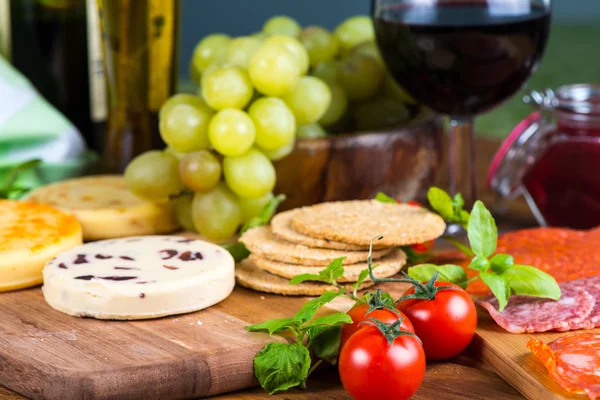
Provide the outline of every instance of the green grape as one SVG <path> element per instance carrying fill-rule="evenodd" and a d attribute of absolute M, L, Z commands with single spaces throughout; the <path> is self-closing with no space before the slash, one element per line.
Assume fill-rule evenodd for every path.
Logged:
<path fill-rule="evenodd" d="M 313 123 L 305 125 L 298 127 L 296 135 L 298 139 L 303 139 L 322 138 L 327 136 L 327 134 L 323 128 L 317 123 Z"/>
<path fill-rule="evenodd" d="M 292 91 L 298 82 L 301 74 L 298 58 L 284 46 L 272 44 L 270 45 L 263 45 L 252 57 L 248 66 L 248 70 L 252 83 L 257 90 L 263 94 L 269 96 L 280 96 Z"/>
<path fill-rule="evenodd" d="M 204 72 L 207 67 L 212 63 L 226 61 L 228 46 L 231 39 L 228 35 L 217 33 L 205 37 L 198 43 L 194 49 L 192 57 L 192 66 L 196 71 L 195 73 L 199 75 Z"/>
<path fill-rule="evenodd" d="M 221 110 L 227 108 L 235 108 L 242 109 L 248 104 L 253 95 L 254 91 L 247 72 L 243 68 L 236 66 L 222 66 L 216 68 L 207 70 L 203 75 L 201 80 L 202 96 L 208 105 L 215 110 Z"/>
<path fill-rule="evenodd" d="M 183 190 L 183 186 L 179 176 L 178 165 L 178 160 L 172 155 L 166 152 L 154 150 L 143 153 L 134 158 L 129 164 L 126 169 L 124 175 L 125 182 L 129 190 L 137 196 L 144 199 L 155 202 L 167 202 L 170 197 L 177 195 Z"/>
<path fill-rule="evenodd" d="M 331 101 L 331 92 L 327 84 L 323 81 L 315 77 L 309 76 L 301 77 L 295 89 L 290 93 L 282 97 L 282 99 L 292 111 L 296 119 L 297 125 L 305 125 L 316 121 L 324 115 L 328 108 Z"/>
<path fill-rule="evenodd" d="M 199 85 L 201 78 L 201 72 L 195 67 L 193 58 L 191 58 L 188 64 L 188 73 L 193 82 L 194 82 Z"/>
<path fill-rule="evenodd" d="M 232 65 L 238 66 L 243 68 L 247 68 L 251 57 L 262 45 L 262 40 L 254 37 L 243 36 L 231 40 L 227 53 L 227 62 Z"/>
<path fill-rule="evenodd" d="M 219 182 L 216 187 L 207 192 L 198 192 L 194 194 L 192 205 L 192 215 L 194 226 L 198 232 L 208 239 L 218 241 L 228 239 L 234 235 L 242 222 L 242 213 L 236 197 L 228 187 L 223 182 Z"/>
<path fill-rule="evenodd" d="M 253 38 L 257 39 L 261 41 L 261 43 L 265 41 L 270 35 L 264 32 L 260 31 L 259 31 L 249 35 Z"/>
<path fill-rule="evenodd" d="M 252 148 L 240 156 L 234 157 L 225 157 L 223 161 L 223 169 L 226 183 L 237 196 L 247 198 L 257 198 L 265 195 L 273 190 L 276 181 L 275 170 L 272 164 L 265 155 L 255 148 Z"/>
<path fill-rule="evenodd" d="M 165 101 L 159 111 L 159 119 L 171 108 L 175 105 L 180 104 L 187 104 L 201 108 L 205 109 L 210 112 L 210 107 L 206 103 L 200 96 L 184 93 L 180 94 L 175 94 Z"/>
<path fill-rule="evenodd" d="M 377 91 L 383 80 L 385 72 L 381 66 L 371 57 L 360 54 L 355 54 L 347 57 L 341 61 L 340 69 L 338 75 L 338 81 L 346 93 L 349 99 L 354 101 L 366 99 L 373 96 Z"/>
<path fill-rule="evenodd" d="M 265 45 L 281 45 L 287 49 L 297 57 L 300 68 L 301 75 L 305 75 L 308 71 L 309 65 L 309 56 L 307 51 L 300 41 L 292 37 L 280 35 L 275 35 L 277 36 L 272 36 L 265 41 Z"/>
<path fill-rule="evenodd" d="M 340 42 L 342 51 L 342 53 L 346 53 L 355 46 L 367 41 L 376 39 L 373 26 L 371 19 L 366 16 L 356 16 L 347 19 L 336 28 L 334 33 Z"/>
<path fill-rule="evenodd" d="M 267 20 L 263 26 L 263 32 L 269 35 L 282 35 L 294 37 L 298 36 L 301 30 L 301 26 L 293 19 L 287 16 L 279 15 L 278 16 L 274 16 Z"/>
<path fill-rule="evenodd" d="M 238 203 L 241 209 L 242 215 L 242 223 L 246 223 L 254 217 L 261 215 L 262 212 L 265 207 L 274 197 L 273 193 L 271 191 L 265 195 L 261 197 L 253 199 L 243 198 L 238 198 Z"/>
<path fill-rule="evenodd" d="M 192 213 L 192 206 L 193 194 L 185 194 L 176 198 L 174 202 L 174 207 L 177 220 L 180 226 L 186 231 L 193 232 L 197 232 L 193 222 Z"/>
<path fill-rule="evenodd" d="M 373 130 L 378 130 L 391 127 L 396 127 L 408 121 L 410 117 L 410 112 L 403 103 L 391 98 L 376 98 L 361 103 L 357 105 L 354 111 L 354 118 L 356 127 L 358 131 Z"/>
<path fill-rule="evenodd" d="M 185 153 L 197 150 L 209 148 L 209 143 L 207 133 L 207 128 L 214 112 L 207 107 L 197 106 L 185 103 L 171 105 L 161 116 L 159 123 L 159 128 L 160 134 L 166 144 L 175 151 Z"/>
<path fill-rule="evenodd" d="M 228 156 L 237 156 L 247 152 L 253 144 L 255 139 L 256 131 L 255 127 L 251 119 L 246 112 L 235 109 L 224 109 L 217 113 L 210 121 L 208 129 L 208 135 L 211 145 L 221 154 Z"/>
<path fill-rule="evenodd" d="M 219 182 L 221 175 L 221 165 L 219 159 L 209 151 L 205 150 L 186 154 L 179 162 L 179 171 L 181 180 L 186 187 L 193 191 L 206 191 L 212 189 Z"/>
<path fill-rule="evenodd" d="M 374 41 L 369 41 L 362 43 L 352 49 L 351 54 L 360 54 L 371 57 L 384 69 L 386 68 L 385 64 L 378 47 Z"/>
<path fill-rule="evenodd" d="M 276 149 L 272 150 L 262 150 L 264 154 L 269 160 L 273 161 L 277 161 L 282 159 L 291 154 L 294 149 L 295 145 L 295 140 L 292 141 Z"/>
<path fill-rule="evenodd" d="M 386 74 L 383 84 L 383 92 L 385 96 L 395 99 L 401 102 L 406 103 L 412 104 L 416 103 L 415 99 L 412 97 L 399 85 L 396 82 L 390 74 Z"/>
<path fill-rule="evenodd" d="M 328 83 L 337 82 L 339 71 L 339 63 L 335 61 L 323 61 L 314 67 L 311 73 L 311 75 L 316 77 Z"/>
<path fill-rule="evenodd" d="M 248 113 L 256 128 L 256 144 L 263 150 L 274 150 L 291 142 L 294 138 L 296 127 L 294 114 L 281 99 L 273 97 L 263 97 L 253 102 L 248 111 Z"/>
<path fill-rule="evenodd" d="M 164 150 L 167 153 L 172 155 L 179 160 L 181 160 L 185 155 L 185 153 L 179 152 L 167 146 Z"/>
<path fill-rule="evenodd" d="M 329 126 L 337 122 L 345 115 L 348 105 L 348 101 L 347 96 L 345 92 L 341 87 L 341 86 L 335 83 L 329 83 L 328 85 L 331 92 L 331 101 L 329 106 L 327 110 L 323 116 L 319 119 L 319 123 L 324 126 Z"/>
<path fill-rule="evenodd" d="M 310 64 L 313 67 L 317 66 L 319 63 L 327 61 L 333 61 L 338 54 L 340 45 L 338 38 L 322 27 L 310 26 L 303 30 L 300 35 L 300 40 L 304 46 L 305 46 L 309 56 Z"/>

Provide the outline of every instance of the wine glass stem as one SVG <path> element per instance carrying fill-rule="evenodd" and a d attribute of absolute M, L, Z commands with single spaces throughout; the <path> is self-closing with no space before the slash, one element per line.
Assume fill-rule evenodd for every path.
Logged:
<path fill-rule="evenodd" d="M 465 201 L 465 207 L 471 207 L 476 199 L 476 152 L 472 118 L 451 118 L 448 141 L 449 147 L 449 191 L 451 195 L 461 193 Z"/>

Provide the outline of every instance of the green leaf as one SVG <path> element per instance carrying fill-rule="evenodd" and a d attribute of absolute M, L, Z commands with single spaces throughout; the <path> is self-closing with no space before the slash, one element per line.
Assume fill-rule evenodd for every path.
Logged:
<path fill-rule="evenodd" d="M 478 200 L 476 201 L 470 216 L 467 230 L 469 241 L 471 248 L 476 255 L 487 258 L 495 252 L 496 248 L 498 235 L 495 220 L 482 202 Z"/>
<path fill-rule="evenodd" d="M 459 212 L 463 209 L 464 205 L 464 200 L 461 194 L 459 193 L 457 193 L 452 200 L 454 210 Z"/>
<path fill-rule="evenodd" d="M 301 344 L 269 343 L 254 357 L 254 372 L 260 384 L 269 394 L 273 394 L 300 385 L 307 377 L 311 362 L 310 355 L 308 349 Z"/>
<path fill-rule="evenodd" d="M 352 323 L 352 319 L 345 313 L 339 312 L 341 313 L 336 313 L 319 317 L 307 324 L 302 327 L 303 329 L 307 329 L 319 326 L 333 326 Z"/>
<path fill-rule="evenodd" d="M 496 254 L 491 258 L 490 262 L 490 266 L 491 270 L 497 273 L 502 273 L 514 265 L 514 258 L 507 254 Z"/>
<path fill-rule="evenodd" d="M 290 281 L 291 284 L 296 284 L 301 283 L 305 281 L 318 281 L 328 283 L 334 285 L 336 284 L 338 278 L 340 278 L 344 273 L 344 269 L 342 264 L 346 257 L 340 257 L 331 262 L 328 266 L 317 274 L 312 274 L 308 273 L 295 276 Z"/>
<path fill-rule="evenodd" d="M 311 340 L 311 348 L 314 355 L 318 358 L 328 362 L 336 366 L 340 348 L 340 342 L 342 330 L 342 326 L 339 325 L 326 327 L 322 326 L 313 328 L 306 332 Z"/>
<path fill-rule="evenodd" d="M 455 265 L 448 264 L 439 266 L 431 264 L 422 264 L 408 268 L 408 275 L 412 278 L 422 282 L 428 282 L 434 275 L 437 271 L 439 274 L 437 281 L 443 281 L 453 283 L 459 286 L 463 289 L 467 287 L 467 283 L 468 279 L 466 273 L 462 267 Z"/>
<path fill-rule="evenodd" d="M 26 161 L 14 167 L 6 176 L 0 187 L 4 189 L 11 187 L 11 186 L 21 173 L 25 172 L 27 170 L 37 167 L 41 163 L 41 159 L 31 159 L 33 160 Z"/>
<path fill-rule="evenodd" d="M 245 224 L 244 224 L 240 230 L 240 234 L 242 234 L 248 230 L 255 227 L 266 225 L 270 222 L 275 213 L 277 208 L 286 198 L 285 194 L 281 194 L 276 196 L 267 203 L 263 209 L 260 215 L 252 218 Z"/>
<path fill-rule="evenodd" d="M 299 284 L 306 281 L 320 281 L 321 279 L 320 275 L 315 274 L 305 273 L 306 274 L 302 274 L 294 276 L 289 282 L 291 284 Z"/>
<path fill-rule="evenodd" d="M 397 203 L 397 200 L 382 192 L 378 192 L 375 196 L 374 199 L 380 202 L 387 203 Z"/>
<path fill-rule="evenodd" d="M 457 222 L 461 224 L 462 226 L 466 228 L 468 225 L 469 220 L 470 218 L 470 214 L 468 211 L 464 210 L 460 210 L 459 214 L 458 212 Z"/>
<path fill-rule="evenodd" d="M 552 299 L 557 301 L 561 296 L 561 291 L 559 286 L 555 279 L 550 275 L 532 266 L 520 265 L 513 265 L 502 274 L 508 283 L 508 285 L 514 294 L 519 295 L 532 296 Z"/>
<path fill-rule="evenodd" d="M 429 203 L 433 210 L 437 212 L 443 219 L 448 221 L 452 221 L 454 216 L 454 210 L 453 201 L 451 197 L 443 190 L 439 188 L 435 187 L 431 187 L 428 192 L 427 196 Z"/>
<path fill-rule="evenodd" d="M 459 286 L 464 289 L 466 289 L 468 280 L 465 270 L 460 266 L 449 264 L 438 266 L 438 270 L 440 274 L 438 281 L 445 281 L 453 283 Z"/>
<path fill-rule="evenodd" d="M 451 243 L 459 250 L 464 254 L 469 257 L 474 257 L 474 254 L 472 250 L 466 245 L 462 243 L 453 237 L 449 236 L 443 236 L 442 238 L 447 241 Z"/>
<path fill-rule="evenodd" d="M 280 319 L 275 319 L 267 321 L 257 324 L 246 326 L 245 329 L 250 332 L 262 331 L 267 330 L 270 336 L 274 333 L 280 332 L 290 328 L 296 328 L 299 326 L 299 322 L 292 318 L 282 318 Z"/>
<path fill-rule="evenodd" d="M 353 287 L 353 293 L 355 297 L 357 297 L 357 293 L 359 289 L 359 288 L 365 280 L 369 275 L 369 270 L 368 268 L 361 271 L 357 280 Z"/>
<path fill-rule="evenodd" d="M 486 272 L 488 270 L 490 262 L 486 257 L 483 257 L 478 255 L 474 257 L 470 263 L 468 268 L 482 272 Z"/>
<path fill-rule="evenodd" d="M 324 293 L 319 297 L 306 302 L 296 314 L 295 313 L 294 319 L 304 323 L 312 319 L 320 307 L 331 301 L 344 293 L 343 289 L 339 291 L 328 291 Z"/>
<path fill-rule="evenodd" d="M 243 243 L 239 242 L 240 243 L 229 243 L 220 245 L 230 253 L 236 262 L 241 261 L 249 256 L 250 252 Z"/>
<path fill-rule="evenodd" d="M 407 263 L 409 264 L 413 264 L 420 263 L 426 260 L 431 256 L 428 252 L 424 253 L 419 253 L 421 252 L 416 251 L 410 246 L 401 246 L 401 250 L 406 254 L 407 258 Z"/>
<path fill-rule="evenodd" d="M 499 312 L 503 311 L 507 304 L 510 296 L 510 289 L 508 285 L 507 280 L 503 277 L 499 275 L 485 272 L 481 272 L 479 276 L 482 281 L 488 286 L 494 295 L 497 299 L 499 304 Z"/>

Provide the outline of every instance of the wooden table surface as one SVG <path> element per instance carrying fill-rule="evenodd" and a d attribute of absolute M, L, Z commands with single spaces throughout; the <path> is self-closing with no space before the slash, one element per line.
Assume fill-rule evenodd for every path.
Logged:
<path fill-rule="evenodd" d="M 455 359 L 445 362 L 429 363 L 423 384 L 413 398 L 421 400 L 430 399 L 442 399 L 446 400 L 463 399 L 507 399 L 525 399 L 520 394 L 488 367 L 470 353 L 469 349 Z M 246 391 L 227 394 L 214 397 L 216 399 L 236 399 L 241 400 L 268 399 L 300 399 L 304 400 L 325 399 L 350 399 L 349 395 L 345 392 L 340 382 L 336 368 L 328 368 L 314 374 L 309 380 L 307 391 L 294 389 L 282 394 L 270 396 L 259 388 Z M 489 162 L 499 144 L 496 140 L 478 139 L 477 144 L 478 153 L 477 161 L 479 196 L 485 203 L 490 205 L 494 204 L 493 197 L 485 188 L 484 180 Z M 533 225 L 534 221 L 525 203 L 520 200 L 510 203 L 501 219 L 510 226 Z M 0 386 L 0 400 L 15 400 L 26 398 L 10 390 Z"/>

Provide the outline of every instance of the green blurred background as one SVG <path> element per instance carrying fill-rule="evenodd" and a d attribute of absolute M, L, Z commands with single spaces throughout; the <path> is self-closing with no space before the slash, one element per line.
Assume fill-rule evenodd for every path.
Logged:
<path fill-rule="evenodd" d="M 600 0 L 554 0 L 552 29 L 546 52 L 538 69 L 522 92 L 506 103 L 477 119 L 476 128 L 478 133 L 503 138 L 524 117 L 532 110 L 521 102 L 522 93 L 528 88 L 541 89 L 548 87 L 554 88 L 564 84 L 586 82 L 600 82 Z M 358 14 L 370 14 L 370 0 L 221 0 L 217 1 L 201 0 L 183 0 L 180 71 L 180 90 L 188 90 L 191 85 L 187 70 L 192 51 L 196 43 L 206 34 L 221 32 L 236 36 L 244 35 L 260 30 L 264 21 L 275 14 L 283 14 L 291 16 L 303 25 L 319 25 L 332 29 L 347 17 Z"/>

